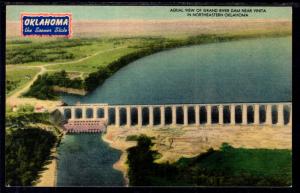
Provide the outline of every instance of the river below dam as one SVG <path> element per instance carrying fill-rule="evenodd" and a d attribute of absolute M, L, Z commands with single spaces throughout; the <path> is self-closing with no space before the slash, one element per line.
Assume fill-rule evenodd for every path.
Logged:
<path fill-rule="evenodd" d="M 57 169 L 57 186 L 122 186 L 126 183 L 123 178 L 123 174 L 119 171 L 113 169 L 113 164 L 119 160 L 121 153 L 120 151 L 113 149 L 101 139 L 101 134 L 91 134 L 85 133 L 83 134 L 79 134 L 65 135 L 58 149 L 58 157 L 59 157 Z"/>
<path fill-rule="evenodd" d="M 252 102 L 290 102 L 292 97 L 292 42 L 291 37 L 283 37 L 279 38 L 262 38 L 201 45 L 178 48 L 154 54 L 140 59 L 122 68 L 92 92 L 85 96 L 78 96 L 66 94 L 62 94 L 62 100 L 68 104 L 73 104 L 77 102 L 88 103 L 131 104 L 160 104 L 183 103 L 209 103 Z M 75 135 L 66 135 L 58 149 L 59 156 L 57 174 L 57 186 L 124 186 L 124 180 L 121 172 L 114 170 L 111 166 L 120 158 L 120 152 L 111 148 L 103 142 L 99 134 L 79 134 Z"/>

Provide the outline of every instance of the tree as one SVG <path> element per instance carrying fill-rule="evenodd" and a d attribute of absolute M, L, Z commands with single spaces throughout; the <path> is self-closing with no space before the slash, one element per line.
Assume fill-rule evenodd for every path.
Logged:
<path fill-rule="evenodd" d="M 129 148 L 127 151 L 128 153 L 128 158 L 127 162 L 129 165 L 129 170 L 128 174 L 130 181 L 130 185 L 138 186 L 142 186 L 149 185 L 149 183 L 145 177 L 146 176 L 151 176 L 152 173 L 153 175 L 155 165 L 154 164 L 155 157 L 158 153 L 155 151 L 150 150 L 153 145 L 150 138 L 145 135 L 142 135 L 138 137 L 137 142 L 137 146 Z"/>
<path fill-rule="evenodd" d="M 34 111 L 34 107 L 32 105 L 28 104 L 23 104 L 25 105 L 20 105 L 18 108 L 17 112 L 33 112 Z"/>

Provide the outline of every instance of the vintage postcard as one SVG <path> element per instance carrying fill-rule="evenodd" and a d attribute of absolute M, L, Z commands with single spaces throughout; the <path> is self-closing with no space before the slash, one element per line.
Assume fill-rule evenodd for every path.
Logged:
<path fill-rule="evenodd" d="M 5 153 L 5 186 L 67 187 L 129 187 L 134 186 L 205 187 L 292 187 L 292 6 L 215 6 L 93 5 L 78 6 L 22 5 L 6 5 L 6 69 Z"/>

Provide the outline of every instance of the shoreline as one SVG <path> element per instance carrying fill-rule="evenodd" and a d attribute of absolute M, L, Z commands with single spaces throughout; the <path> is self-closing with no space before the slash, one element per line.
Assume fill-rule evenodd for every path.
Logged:
<path fill-rule="evenodd" d="M 41 172 L 41 177 L 35 181 L 38 182 L 33 186 L 36 187 L 57 187 L 57 165 L 58 155 L 57 150 L 58 146 L 61 142 L 61 141 L 64 137 L 65 136 L 63 132 L 62 131 L 62 136 L 58 140 L 55 145 L 51 150 L 51 154 L 50 155 L 52 158 L 50 163 L 44 166 L 46 168 L 45 170 Z"/>
<path fill-rule="evenodd" d="M 53 87 L 54 92 L 63 93 L 72 94 L 76 95 L 83 96 L 87 95 L 87 91 L 86 91 L 83 89 L 78 89 L 66 87 L 54 86 Z"/>
<path fill-rule="evenodd" d="M 110 140 L 107 135 L 107 133 L 106 133 L 102 135 L 102 140 L 110 146 L 108 147 L 110 147 L 117 150 L 121 151 L 121 154 L 119 160 L 113 164 L 113 167 L 114 169 L 119 171 L 122 172 L 125 183 L 125 187 L 129 187 L 129 179 L 127 175 L 128 171 L 128 167 L 126 163 L 127 154 L 125 149 L 120 149 L 112 143 L 114 143 L 111 138 Z"/>
<path fill-rule="evenodd" d="M 41 172 L 41 177 L 35 181 L 38 182 L 33 186 L 36 187 L 56 187 L 57 177 L 57 149 L 56 145 L 53 149 L 52 147 L 51 154 L 52 158 L 50 163 L 46 165 L 45 166 L 46 169 L 45 170 Z"/>

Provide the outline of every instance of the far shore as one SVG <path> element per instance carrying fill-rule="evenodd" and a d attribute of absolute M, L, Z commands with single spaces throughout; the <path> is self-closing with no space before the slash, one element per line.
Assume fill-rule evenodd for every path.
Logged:
<path fill-rule="evenodd" d="M 246 31 L 266 29 L 278 30 L 280 31 L 285 28 L 291 29 L 292 23 L 290 19 L 203 19 L 196 18 L 192 19 L 185 19 L 165 20 L 161 19 L 151 20 L 127 19 L 113 20 L 81 20 L 73 22 L 73 37 L 99 37 L 99 35 L 103 37 L 119 37 L 146 36 L 178 36 L 193 35 L 201 33 L 211 34 L 214 33 L 229 33 L 233 31 Z M 20 37 L 20 21 L 8 21 L 6 24 L 7 31 L 6 32 L 7 39 Z M 121 30 L 115 30 L 117 29 L 123 29 Z"/>

